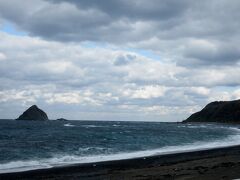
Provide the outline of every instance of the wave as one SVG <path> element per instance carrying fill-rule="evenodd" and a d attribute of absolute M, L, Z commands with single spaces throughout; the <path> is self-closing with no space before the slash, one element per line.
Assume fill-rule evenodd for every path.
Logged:
<path fill-rule="evenodd" d="M 197 124 L 199 125 L 193 124 L 187 124 L 185 125 L 179 125 L 176 127 L 183 128 L 191 128 L 195 129 L 196 127 L 196 129 L 203 128 L 212 128 L 214 129 L 219 128 L 217 129 L 221 128 L 225 129 L 229 129 L 240 132 L 240 127 L 227 127 L 224 125 L 213 126 L 213 124 Z"/>
<path fill-rule="evenodd" d="M 94 125 L 80 125 L 83 127 L 90 128 L 101 127 L 105 127 L 107 126 Z"/>
<path fill-rule="evenodd" d="M 211 126 L 207 124 L 205 125 L 197 125 L 187 124 L 185 125 L 178 125 L 179 128 L 198 128 L 196 129 L 203 128 L 208 128 Z M 226 128 L 226 127 L 225 126 L 225 128 Z"/>
<path fill-rule="evenodd" d="M 88 147 L 84 148 L 78 148 L 78 150 L 82 152 L 86 152 L 90 150 L 101 151 L 106 149 L 107 148 L 99 147 Z M 109 149 L 109 148 L 108 147 L 108 149 Z"/>
<path fill-rule="evenodd" d="M 74 127 L 76 126 L 69 123 L 68 123 L 63 125 L 66 127 Z"/>
<path fill-rule="evenodd" d="M 129 159 L 142 157 L 142 158 L 155 155 L 173 154 L 174 153 L 194 151 L 214 148 L 231 146 L 240 144 L 240 128 L 230 127 L 228 128 L 236 132 L 236 134 L 227 137 L 227 138 L 210 142 L 196 142 L 191 144 L 187 144 L 175 146 L 167 146 L 157 149 L 148 150 L 132 152 L 125 152 L 113 154 L 106 154 L 90 156 L 82 156 L 63 154 L 55 155 L 54 157 L 45 159 L 39 159 L 27 161 L 15 161 L 3 164 L 0 165 L 0 173 L 15 172 L 31 170 L 36 169 L 42 169 L 73 164 L 82 163 L 91 163 L 108 161 L 113 160 Z M 79 149 L 80 151 L 84 150 L 86 151 L 92 148 L 91 147 Z"/>
<path fill-rule="evenodd" d="M 116 127 L 120 127 L 122 125 L 114 124 L 111 126 Z"/>

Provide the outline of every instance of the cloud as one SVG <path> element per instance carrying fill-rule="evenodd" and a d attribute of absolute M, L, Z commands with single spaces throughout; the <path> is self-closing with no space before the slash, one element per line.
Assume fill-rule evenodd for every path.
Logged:
<path fill-rule="evenodd" d="M 150 35 L 152 29 L 147 27 L 149 23 L 155 26 L 154 28 L 158 28 L 156 22 L 160 21 L 166 24 L 172 24 L 165 21 L 170 21 L 174 18 L 181 17 L 188 6 L 187 1 L 180 2 L 176 0 L 166 1 L 168 0 L 154 0 L 146 3 L 145 1 L 131 2 L 124 0 L 118 1 L 114 0 L 110 2 L 108 1 L 93 1 L 89 2 L 85 1 L 42 1 L 38 0 L 33 3 L 30 1 L 24 1 L 24 3 L 13 0 L 6 2 L 0 2 L 1 14 L 2 18 L 12 22 L 20 28 L 28 32 L 33 35 L 49 39 L 60 41 L 77 41 L 92 40 L 92 41 L 125 42 L 131 40 L 143 39 Z M 170 27 L 175 25 L 167 25 Z"/>
<path fill-rule="evenodd" d="M 129 98 L 139 99 L 137 98 L 141 99 L 145 99 L 156 98 L 163 96 L 164 96 L 165 93 L 167 89 L 166 87 L 158 86 L 144 86 L 146 87 L 142 87 L 135 90 L 131 90 L 129 89 L 125 91 L 123 91 L 123 95 L 126 96 L 131 97 Z"/>
<path fill-rule="evenodd" d="M 6 60 L 7 58 L 5 54 L 0 52 L 0 61 Z"/>
<path fill-rule="evenodd" d="M 124 0 L 98 1 L 94 0 L 92 1 L 62 0 L 58 1 L 54 0 L 37 0 L 33 2 L 29 0 L 22 2 L 12 0 L 7 2 L 3 1 L 0 2 L 0 19 L 4 20 L 15 25 L 18 29 L 26 32 L 30 35 L 40 37 L 49 40 L 67 42 L 81 42 L 88 41 L 108 43 L 117 46 L 140 48 L 147 50 L 151 50 L 164 59 L 176 63 L 180 66 L 196 67 L 201 66 L 215 65 L 217 66 L 239 64 L 240 55 L 240 51 L 238 47 L 240 37 L 237 30 L 240 26 L 235 20 L 240 16 L 239 9 L 240 3 L 235 0 L 230 2 L 226 0 L 221 1 L 215 0 L 198 2 L 186 0 L 180 2 L 176 0 L 152 0 L 147 2 L 140 0 L 133 2 Z M 121 60 L 116 60 L 117 65 Z"/>
<path fill-rule="evenodd" d="M 114 65 L 118 66 L 125 65 L 131 63 L 135 58 L 136 60 L 136 56 L 134 55 L 128 54 L 125 56 L 119 56 L 115 59 L 114 64 Z"/>
<path fill-rule="evenodd" d="M 61 105 L 64 106 L 77 106 L 84 111 L 88 110 L 102 112 L 104 111 L 106 116 L 112 113 L 121 112 L 132 114 L 143 109 L 145 113 L 155 111 L 158 115 L 163 107 L 167 110 L 163 112 L 170 112 L 171 107 L 180 113 L 191 112 L 191 106 L 195 107 L 208 102 L 210 97 L 215 100 L 218 96 L 226 99 L 224 95 L 215 95 L 213 89 L 222 86 L 226 86 L 239 87 L 239 67 L 220 66 L 221 68 L 214 67 L 194 69 L 184 67 L 180 67 L 170 62 L 161 62 L 130 51 L 113 48 L 98 47 L 90 48 L 75 44 L 68 44 L 68 46 L 60 42 L 50 42 L 36 38 L 21 36 L 10 35 L 6 33 L 0 33 L 1 40 L 2 44 L 0 46 L 1 51 L 8 59 L 1 62 L 0 72 L 1 92 L 1 101 L 7 104 L 15 102 L 18 104 L 26 106 L 36 102 L 51 109 L 51 106 Z M 181 106 L 185 111 L 177 110 Z M 130 113 L 125 107 L 132 109 Z M 234 98 L 228 94 L 229 99 Z"/>
<path fill-rule="evenodd" d="M 49 110 L 50 115 L 56 117 L 55 111 L 61 114 L 63 112 L 76 119 L 80 117 L 90 119 L 107 118 L 105 119 L 117 118 L 150 119 L 159 120 L 159 117 L 176 120 L 176 113 L 180 119 L 185 117 L 195 110 L 199 109 L 210 101 L 223 99 L 228 100 L 238 98 L 240 62 L 239 35 L 238 30 L 240 26 L 236 20 L 240 14 L 239 9 L 240 5 L 239 1 L 215 0 L 208 1 L 172 0 L 131 1 L 123 0 L 99 1 L 51 0 L 21 1 L 11 0 L 9 1 L 0 1 L 0 64 L 0 88 L 1 114 L 7 116 L 10 104 L 19 112 L 18 106 L 27 106 L 35 102 Z M 10 24 L 14 31 L 7 31 L 5 27 Z M 12 32 L 25 32 L 20 34 Z"/>
<path fill-rule="evenodd" d="M 180 65 L 186 63 L 184 64 L 190 66 L 197 65 L 219 65 L 221 66 L 235 64 L 240 61 L 240 49 L 236 45 L 229 43 L 228 45 L 227 43 L 211 42 L 207 40 L 202 40 L 196 39 L 198 40 L 191 40 L 185 47 L 184 53 L 185 57 L 190 58 L 185 62 L 180 62 L 179 61 Z"/>

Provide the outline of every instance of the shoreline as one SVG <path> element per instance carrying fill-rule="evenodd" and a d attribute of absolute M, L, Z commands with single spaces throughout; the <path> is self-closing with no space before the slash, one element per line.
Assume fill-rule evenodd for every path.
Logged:
<path fill-rule="evenodd" d="M 141 176 L 146 176 L 145 179 L 159 179 L 173 178 L 178 179 L 184 175 L 186 179 L 188 175 L 192 177 L 195 173 L 195 178 L 202 177 L 211 174 L 211 171 L 215 171 L 214 176 L 221 175 L 231 178 L 240 178 L 240 145 L 239 145 L 224 147 L 199 150 L 189 151 L 167 154 L 157 155 L 127 159 L 114 160 L 80 164 L 82 163 L 59 166 L 43 169 L 37 169 L 19 172 L 1 173 L 0 175 L 0 179 L 73 179 L 77 178 L 84 179 L 93 179 L 100 178 L 98 179 L 110 178 L 115 179 L 119 176 L 124 177 L 124 179 L 142 179 Z M 216 173 L 217 168 L 221 170 L 217 175 Z M 239 170 L 234 170 L 233 166 L 238 169 Z M 196 167 L 193 167 L 195 163 Z M 204 170 L 204 173 L 200 170 Z M 186 168 L 181 169 L 182 167 Z"/>
<path fill-rule="evenodd" d="M 79 162 L 82 160 L 74 160 L 74 162 L 58 162 L 50 164 L 34 165 L 30 168 L 31 166 L 29 165 L 17 168 L 12 168 L 12 172 L 10 169 L 0 169 L 0 176 L 1 174 L 14 173 L 18 173 L 36 170 L 48 169 L 57 168 L 76 166 L 84 166 L 89 164 L 93 164 L 113 162 L 117 161 L 118 162 L 123 161 L 134 160 L 152 158 L 162 156 L 169 156 L 181 154 L 191 153 L 211 150 L 223 148 L 229 148 L 237 146 L 240 146 L 240 145 L 236 144 L 232 144 L 224 146 L 215 146 L 217 147 L 212 146 L 202 147 L 202 145 L 196 144 L 196 148 L 191 148 L 194 146 L 191 144 L 189 149 L 188 150 L 188 145 L 181 146 L 186 148 L 182 149 L 177 149 L 180 147 L 178 146 L 170 146 L 171 148 L 167 150 L 163 148 L 149 150 L 138 151 L 121 153 L 117 154 L 112 154 L 108 155 L 98 156 L 94 158 L 96 160 L 88 160 L 83 162 Z M 93 157 L 91 156 L 87 157 L 82 157 L 85 158 Z M 171 149 L 176 148 L 175 151 Z M 162 151 L 164 149 L 163 153 Z M 26 167 L 28 166 L 29 168 Z"/>

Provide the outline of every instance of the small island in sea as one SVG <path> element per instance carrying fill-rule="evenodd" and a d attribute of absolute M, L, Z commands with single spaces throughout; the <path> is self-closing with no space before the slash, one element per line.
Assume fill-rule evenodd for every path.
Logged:
<path fill-rule="evenodd" d="M 16 120 L 28 120 L 35 121 L 33 120 L 40 121 L 44 121 L 49 120 L 47 114 L 36 105 L 33 105 L 30 107 L 19 116 Z"/>
<path fill-rule="evenodd" d="M 31 106 L 19 116 L 16 120 L 21 120 L 38 121 L 44 121 L 49 120 L 47 113 L 45 112 L 36 105 L 33 105 Z M 63 118 L 60 118 L 56 119 L 56 121 L 68 121 L 67 119 Z"/>
<path fill-rule="evenodd" d="M 69 121 L 67 119 L 63 118 L 60 118 L 56 119 L 56 121 Z"/>

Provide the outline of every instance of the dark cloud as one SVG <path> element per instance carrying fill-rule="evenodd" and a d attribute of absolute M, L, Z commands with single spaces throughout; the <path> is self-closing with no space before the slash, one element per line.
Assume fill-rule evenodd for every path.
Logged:
<path fill-rule="evenodd" d="M 187 2 L 188 1 L 184 0 L 180 2 L 176 0 L 157 0 L 147 1 L 149 2 L 142 0 L 133 1 L 121 0 L 103 0 L 100 2 L 97 0 L 88 1 L 86 0 L 82 1 L 74 0 L 65 1 L 67 0 L 50 0 L 48 1 L 56 3 L 63 2 L 67 2 L 76 5 L 80 10 L 85 9 L 97 9 L 105 13 L 114 18 L 124 18 L 138 20 L 151 20 L 156 19 L 154 20 L 168 19 L 174 17 L 176 17 L 184 11 L 188 6 Z"/>
<path fill-rule="evenodd" d="M 141 26 L 151 26 L 151 22 L 162 22 L 166 25 L 162 29 L 173 27 L 174 23 L 170 25 L 166 22 L 173 19 L 177 19 L 182 16 L 188 7 L 187 1 L 167 0 L 154 0 L 146 2 L 142 0 L 134 1 L 119 0 L 105 1 L 69 1 L 58 1 L 52 0 L 43 2 L 41 1 L 37 1 L 33 4 L 26 1 L 20 5 L 19 2 L 13 0 L 10 2 L 1 2 L 0 5 L 1 13 L 2 17 L 14 23 L 21 28 L 31 34 L 45 38 L 60 41 L 81 41 L 88 40 L 95 41 L 122 42 L 126 42 L 132 39 L 139 38 L 137 39 L 145 38 L 146 32 L 137 32 L 144 28 L 146 28 Z M 15 2 L 16 6 L 12 6 Z M 139 23 L 141 27 L 137 27 Z M 137 35 L 143 36 L 141 38 Z"/>
<path fill-rule="evenodd" d="M 126 65 L 130 63 L 137 58 L 136 57 L 135 55 L 128 54 L 124 56 L 119 56 L 115 59 L 114 64 L 115 65 L 117 66 Z"/>
<path fill-rule="evenodd" d="M 222 62 L 222 60 L 235 62 L 240 54 L 235 52 L 238 43 L 239 35 L 238 31 L 240 25 L 237 20 L 240 14 L 239 10 L 240 2 L 236 0 L 230 1 L 225 0 L 221 1 L 215 0 L 208 1 L 204 0 L 200 2 L 187 0 L 182 1 L 174 0 L 153 0 L 149 1 L 139 0 L 135 1 L 119 0 L 104 0 L 100 1 L 96 0 L 89 1 L 85 0 L 81 1 L 75 0 L 52 0 L 40 1 L 42 0 L 20 2 L 15 0 L 10 1 L 4 1 L 0 2 L 0 13 L 1 17 L 13 23 L 18 27 L 32 35 L 41 37 L 50 40 L 70 42 L 90 41 L 98 41 L 110 43 L 117 45 L 126 45 L 130 44 L 136 47 L 141 43 L 148 44 L 154 38 L 159 45 L 154 47 L 150 45 L 143 47 L 146 49 L 153 49 L 160 53 L 167 50 L 169 55 L 169 53 L 182 55 L 186 58 L 194 58 L 203 61 L 204 65 L 206 61 L 217 62 Z M 186 51 L 182 52 L 173 51 L 188 43 L 192 39 L 197 39 L 217 42 L 221 44 L 215 51 L 190 48 Z M 230 46 L 227 44 L 234 42 Z M 176 42 L 177 38 L 181 40 Z M 162 43 L 163 40 L 168 42 Z M 167 44 L 171 44 L 169 48 Z M 175 40 L 175 43 L 170 42 Z M 178 63 L 182 65 L 185 63 Z"/>
<path fill-rule="evenodd" d="M 240 49 L 236 44 L 238 43 L 229 42 L 223 43 L 225 42 L 213 42 L 205 40 L 200 40 L 198 41 L 192 41 L 194 42 L 188 44 L 185 49 L 183 54 L 186 59 L 179 62 L 180 66 L 182 64 L 187 66 L 216 65 L 224 66 L 227 65 L 233 65 L 239 62 L 240 58 Z"/>

